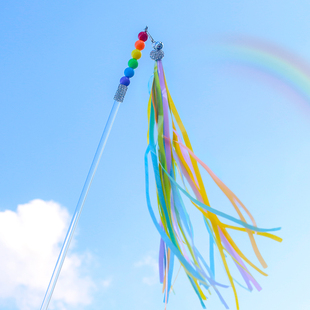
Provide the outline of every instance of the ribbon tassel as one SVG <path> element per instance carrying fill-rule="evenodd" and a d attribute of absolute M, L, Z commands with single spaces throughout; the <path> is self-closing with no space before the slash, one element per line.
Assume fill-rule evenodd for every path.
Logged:
<path fill-rule="evenodd" d="M 148 132 L 148 146 L 145 156 L 146 192 L 148 208 L 153 221 L 161 237 L 159 251 L 159 280 L 163 285 L 164 301 L 166 305 L 173 286 L 172 282 L 174 263 L 174 258 L 178 259 L 202 305 L 205 309 L 204 303 L 207 298 L 203 290 L 214 289 L 224 307 L 228 310 L 228 306 L 219 292 L 219 288 L 225 288 L 229 286 L 216 282 L 215 273 L 214 251 L 218 251 L 235 296 L 236 306 L 239 310 L 238 299 L 234 279 L 228 266 L 227 260 L 231 258 L 250 292 L 254 287 L 258 290 L 262 289 L 250 272 L 246 264 L 264 275 L 267 275 L 252 263 L 241 251 L 228 233 L 228 229 L 238 230 L 247 234 L 250 240 L 254 252 L 263 268 L 267 266 L 258 249 L 255 239 L 255 235 L 263 236 L 281 242 L 282 239 L 267 232 L 280 230 L 280 228 L 265 229 L 258 228 L 252 215 L 233 192 L 195 155 L 185 128 L 170 95 L 167 85 L 161 60 L 157 60 L 155 64 L 153 81 L 148 108 L 149 127 Z M 210 242 L 209 264 L 204 259 L 195 245 L 193 228 L 183 200 L 183 196 L 187 197 L 195 208 L 200 212 L 205 222 Z M 199 165 L 206 170 L 213 180 L 228 198 L 237 213 L 238 217 L 233 217 L 211 207 L 208 198 L 199 169 Z M 149 155 L 150 155 L 155 177 L 159 218 L 157 218 L 152 208 L 149 193 Z M 240 209 L 240 208 L 249 216 L 251 223 L 247 222 Z M 228 225 L 222 222 L 221 218 L 231 221 L 234 225 Z M 183 182 L 182 186 L 178 183 L 177 179 Z"/>

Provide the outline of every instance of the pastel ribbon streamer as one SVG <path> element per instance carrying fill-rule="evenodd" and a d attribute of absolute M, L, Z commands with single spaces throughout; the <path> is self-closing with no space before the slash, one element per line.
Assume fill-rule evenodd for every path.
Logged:
<path fill-rule="evenodd" d="M 227 258 L 231 258 L 245 283 L 246 287 L 249 291 L 253 290 L 253 286 L 258 290 L 262 289 L 248 269 L 247 264 L 263 275 L 267 275 L 250 261 L 242 252 L 233 240 L 228 231 L 230 229 L 245 232 L 248 236 L 255 254 L 263 268 L 268 267 L 259 251 L 255 239 L 255 235 L 262 236 L 281 242 L 282 239 L 268 232 L 280 230 L 280 228 L 265 229 L 258 228 L 252 215 L 233 192 L 194 154 L 189 138 L 171 97 L 168 89 L 161 60 L 155 63 L 154 74 L 148 108 L 148 118 L 149 122 L 148 135 L 148 145 L 145 157 L 146 195 L 148 208 L 153 222 L 161 237 L 159 251 L 159 280 L 163 284 L 164 300 L 166 305 L 172 288 L 173 269 L 175 265 L 174 260 L 178 259 L 200 301 L 202 307 L 206 308 L 204 303 L 207 298 L 202 289 L 214 289 L 224 307 L 228 310 L 228 306 L 219 292 L 219 288 L 227 288 L 228 286 L 217 282 L 215 278 L 215 265 L 214 256 L 216 248 L 219 253 L 235 296 L 236 308 L 239 309 L 238 298 L 234 282 L 238 283 L 233 277 L 228 266 Z M 194 207 L 202 213 L 209 237 L 209 265 L 200 253 L 195 244 L 193 228 L 182 197 L 187 197 Z M 230 201 L 237 213 L 238 219 L 211 207 L 205 189 L 199 170 L 198 164 L 204 168 Z M 151 204 L 149 189 L 149 155 L 150 155 L 155 178 L 158 210 L 158 219 L 156 216 Z M 246 221 L 241 209 L 250 217 L 251 223 Z M 231 225 L 223 223 L 220 217 L 235 223 Z M 176 181 L 179 176 L 182 181 L 183 187 Z"/>

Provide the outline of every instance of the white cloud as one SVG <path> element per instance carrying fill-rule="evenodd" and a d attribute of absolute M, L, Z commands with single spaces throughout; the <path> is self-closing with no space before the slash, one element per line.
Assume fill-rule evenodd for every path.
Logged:
<path fill-rule="evenodd" d="M 142 280 L 142 282 L 148 285 L 152 285 L 160 283 L 159 282 L 159 277 L 158 272 L 159 268 L 158 267 L 158 263 L 156 259 L 150 255 L 146 255 L 141 261 L 135 263 L 134 266 L 138 268 L 145 267 L 147 267 L 152 270 L 150 270 L 151 275 L 147 277 L 143 277 Z"/>
<path fill-rule="evenodd" d="M 28 310 L 39 309 L 56 261 L 70 221 L 70 217 L 66 209 L 55 202 L 36 199 L 26 204 L 18 205 L 16 212 L 8 210 L 0 213 L 0 300 L 14 300 L 19 310 Z M 66 259 L 50 305 L 50 309 L 66 309 L 71 306 L 86 305 L 92 301 L 92 293 L 95 288 L 95 283 L 89 276 L 81 275 L 81 266 L 84 267 L 91 259 L 91 253 L 80 254 L 70 251 Z"/>

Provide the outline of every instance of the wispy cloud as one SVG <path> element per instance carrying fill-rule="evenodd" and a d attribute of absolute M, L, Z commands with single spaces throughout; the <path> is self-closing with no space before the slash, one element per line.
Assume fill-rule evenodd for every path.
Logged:
<path fill-rule="evenodd" d="M 0 299 L 5 300 L 14 300 L 18 309 L 23 310 L 39 309 L 41 303 L 57 258 L 69 223 L 70 217 L 67 210 L 56 202 L 36 199 L 26 204 L 18 205 L 16 212 L 8 210 L 0 213 Z M 67 306 L 87 305 L 91 302 L 95 284 L 91 277 L 81 273 L 81 267 L 91 260 L 91 253 L 82 254 L 71 251 L 67 257 L 54 293 L 50 309 L 67 309 Z"/>
<path fill-rule="evenodd" d="M 109 279 L 103 280 L 101 283 L 103 287 L 103 288 L 107 288 L 111 286 L 112 282 L 112 280 L 110 277 Z"/>
<path fill-rule="evenodd" d="M 157 284 L 159 283 L 158 272 L 158 263 L 156 259 L 152 256 L 151 255 L 147 255 L 141 260 L 135 263 L 134 266 L 137 268 L 146 267 L 150 270 L 148 272 L 152 275 L 145 277 L 142 278 L 142 282 L 148 285 L 152 285 Z"/>

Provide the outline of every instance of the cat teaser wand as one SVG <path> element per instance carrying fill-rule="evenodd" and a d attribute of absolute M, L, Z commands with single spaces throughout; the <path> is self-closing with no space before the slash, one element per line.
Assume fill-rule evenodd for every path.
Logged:
<path fill-rule="evenodd" d="M 228 306 L 219 292 L 219 288 L 227 288 L 228 286 L 217 282 L 215 278 L 215 267 L 214 252 L 218 251 L 229 281 L 234 293 L 237 310 L 239 306 L 235 283 L 240 284 L 233 278 L 228 265 L 228 259 L 235 264 L 249 291 L 253 291 L 253 286 L 258 290 L 262 289 L 248 269 L 247 265 L 266 276 L 264 272 L 254 265 L 240 250 L 228 232 L 230 229 L 245 232 L 248 236 L 255 254 L 262 266 L 266 268 L 267 266 L 257 247 L 254 235 L 264 236 L 280 242 L 282 239 L 270 233 L 281 228 L 266 229 L 258 228 L 252 215 L 237 197 L 194 153 L 187 133 L 170 95 L 164 73 L 162 62 L 164 55 L 162 43 L 154 41 L 146 28 L 144 32 L 139 33 L 132 56 L 115 96 L 115 101 L 88 175 L 60 254 L 51 280 L 42 305 L 41 310 L 46 310 L 52 294 L 86 197 L 118 109 L 120 104 L 123 100 L 132 76 L 137 65 L 145 42 L 149 36 L 154 48 L 150 55 L 155 62 L 153 82 L 148 107 L 148 145 L 145 155 L 145 172 L 147 205 L 153 222 L 161 237 L 159 252 L 159 275 L 160 281 L 163 285 L 165 308 L 171 291 L 175 257 L 178 259 L 202 305 L 205 309 L 204 302 L 207 298 L 203 289 L 211 293 L 210 288 L 215 291 L 224 306 L 228 309 Z M 193 228 L 183 200 L 184 195 L 201 212 L 209 237 L 209 265 L 195 246 Z M 198 164 L 204 168 L 230 201 L 238 215 L 236 218 L 210 207 L 210 205 L 200 173 Z M 151 160 L 155 178 L 159 218 L 158 220 L 152 208 L 149 192 L 149 156 Z M 220 217 L 230 221 L 231 225 L 221 222 Z M 242 211 L 250 218 L 251 223 L 247 223 Z M 181 186 L 177 180 L 181 180 Z"/>
<path fill-rule="evenodd" d="M 62 267 L 73 236 L 90 187 L 97 169 L 113 124 L 120 105 L 123 101 L 129 85 L 130 83 L 130 78 L 134 76 L 134 71 L 138 66 L 138 59 L 140 59 L 142 55 L 141 51 L 145 48 L 145 42 L 148 38 L 146 31 L 144 31 L 139 33 L 138 38 L 139 40 L 135 42 L 135 48 L 131 54 L 132 58 L 128 62 L 128 66 L 124 71 L 124 76 L 120 79 L 120 83 L 114 97 L 114 102 L 107 121 L 94 157 L 85 182 L 81 193 L 74 213 L 57 261 L 40 309 L 43 310 L 47 310 Z"/>

